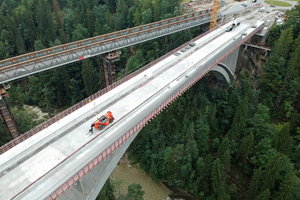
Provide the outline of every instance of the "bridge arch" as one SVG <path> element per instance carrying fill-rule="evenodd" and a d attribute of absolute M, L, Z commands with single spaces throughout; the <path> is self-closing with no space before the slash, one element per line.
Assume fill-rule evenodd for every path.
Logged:
<path fill-rule="evenodd" d="M 212 68 L 210 72 L 211 72 L 216 79 L 218 83 L 218 84 L 223 85 L 230 83 L 234 78 L 234 73 L 230 70 L 228 66 L 223 63 L 220 63 L 213 68 Z"/>

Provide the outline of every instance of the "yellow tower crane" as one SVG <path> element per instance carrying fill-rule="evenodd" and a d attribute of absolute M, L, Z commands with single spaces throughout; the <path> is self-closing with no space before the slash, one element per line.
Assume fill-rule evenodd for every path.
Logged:
<path fill-rule="evenodd" d="M 217 21 L 218 13 L 220 2 L 220 0 L 213 0 L 213 5 L 211 19 L 210 25 L 210 29 L 214 28 L 216 25 Z"/>

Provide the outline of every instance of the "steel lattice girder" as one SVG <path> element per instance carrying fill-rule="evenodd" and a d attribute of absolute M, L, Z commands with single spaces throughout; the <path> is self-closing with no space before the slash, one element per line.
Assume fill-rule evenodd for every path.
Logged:
<path fill-rule="evenodd" d="M 183 30 L 209 22 L 211 14 L 211 10 L 206 10 L 200 12 L 181 16 L 133 28 L 87 39 L 62 45 L 31 53 L 22 55 L 8 59 L 0 61 L 0 84 L 21 78 L 36 73 L 63 65 L 78 61 L 79 60 L 91 57 L 122 48 L 143 42 Z"/>

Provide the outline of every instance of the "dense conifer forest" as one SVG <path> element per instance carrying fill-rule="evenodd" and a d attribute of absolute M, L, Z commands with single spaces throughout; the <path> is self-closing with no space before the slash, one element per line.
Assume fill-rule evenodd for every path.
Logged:
<path fill-rule="evenodd" d="M 130 147 L 130 152 L 132 159 L 139 163 L 142 168 L 154 178 L 162 181 L 176 190 L 191 195 L 190 199 L 223 200 L 229 199 L 262 200 L 300 200 L 300 131 L 299 98 L 300 80 L 299 76 L 300 58 L 300 25 L 299 21 L 300 13 L 300 5 L 288 13 L 288 18 L 284 25 L 271 27 L 268 42 L 272 49 L 266 61 L 262 71 L 257 70 L 256 76 L 246 73 L 239 75 L 241 82 L 214 89 L 204 79 L 190 89 L 141 131 Z"/>
<path fill-rule="evenodd" d="M 129 148 L 131 159 L 135 162 L 155 180 L 161 181 L 178 193 L 187 194 L 191 199 L 222 200 L 232 199 L 259 200 L 300 200 L 300 115 L 299 98 L 300 80 L 299 76 L 300 50 L 300 5 L 287 13 L 288 18 L 282 26 L 272 26 L 267 42 L 272 49 L 261 71 L 257 70 L 256 76 L 249 73 L 240 74 L 238 81 L 226 86 L 211 87 L 205 78 L 190 89 L 142 130 Z M 176 16 L 182 14 L 178 0 L 29 0 L 0 0 L 0 24 L 1 28 L 0 43 L 0 60 L 25 53 L 114 31 Z M 21 131 L 25 132 L 39 123 L 31 120 L 34 116 L 29 115 L 21 108 L 24 104 L 37 105 L 45 111 L 55 114 L 101 89 L 101 76 L 97 59 L 88 59 L 12 83 L 12 87 L 9 91 L 9 102 Z M 122 49 L 121 61 L 116 65 L 119 78 L 151 61 L 193 37 L 201 34 L 199 27 L 128 48 Z M 139 185 L 135 185 L 129 187 L 127 196 L 118 197 L 118 199 L 142 199 L 143 193 Z M 97 199 L 113 200 L 114 186 L 108 181 Z M 0 124 L 0 145 L 10 140 L 4 125 Z"/>
<path fill-rule="evenodd" d="M 0 0 L 0 60 L 58 45 L 112 32 L 180 15 L 179 0 L 58 0 Z M 27 114 L 23 109 L 23 104 L 39 106 L 45 112 L 49 112 L 54 115 L 102 89 L 100 66 L 97 57 L 95 57 L 32 76 L 10 84 L 14 86 L 8 91 L 9 95 L 8 99 L 20 130 L 23 133 L 39 124 L 41 121 L 33 121 L 35 114 Z M 158 58 L 174 48 L 188 41 L 200 33 L 199 27 L 184 31 L 144 43 L 128 48 L 122 49 L 121 60 L 116 63 L 116 71 L 119 79 L 131 72 Z M 9 141 L 10 137 L 4 125 L 0 123 L 0 146 Z"/>

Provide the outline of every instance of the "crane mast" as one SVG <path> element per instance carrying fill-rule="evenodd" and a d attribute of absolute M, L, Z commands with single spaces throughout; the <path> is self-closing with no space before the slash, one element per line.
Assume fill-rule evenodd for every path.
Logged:
<path fill-rule="evenodd" d="M 216 25 L 218 16 L 218 12 L 220 3 L 220 0 L 213 0 L 213 5 L 211 18 L 210 29 L 214 28 Z"/>

